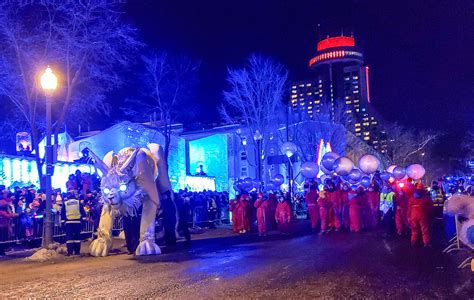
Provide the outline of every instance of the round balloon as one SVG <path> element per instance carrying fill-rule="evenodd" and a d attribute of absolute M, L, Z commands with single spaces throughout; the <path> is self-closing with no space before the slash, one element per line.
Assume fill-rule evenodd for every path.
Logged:
<path fill-rule="evenodd" d="M 356 183 L 359 182 L 359 181 L 363 175 L 361 171 L 358 169 L 354 169 L 350 171 L 348 175 L 349 181 Z"/>
<path fill-rule="evenodd" d="M 364 187 L 366 188 L 370 186 L 371 182 L 370 178 L 367 176 L 363 176 L 360 180 L 360 184 Z"/>
<path fill-rule="evenodd" d="M 333 173 L 333 171 L 326 169 L 321 163 L 320 168 L 320 169 L 324 174 L 328 175 Z"/>
<path fill-rule="evenodd" d="M 285 142 L 281 147 L 282 152 L 288 157 L 290 157 L 294 155 L 297 151 L 297 146 L 292 142 Z"/>
<path fill-rule="evenodd" d="M 405 168 L 398 166 L 394 168 L 392 173 L 395 179 L 400 180 L 404 178 L 406 174 L 406 172 Z"/>
<path fill-rule="evenodd" d="M 380 178 L 385 181 L 388 181 L 392 175 L 390 173 L 386 172 L 382 172 L 380 175 Z"/>
<path fill-rule="evenodd" d="M 422 178 L 425 174 L 425 170 L 423 166 L 419 164 L 412 164 L 406 168 L 406 172 L 407 176 L 415 180 L 418 180 Z"/>
<path fill-rule="evenodd" d="M 348 158 L 344 156 L 343 157 L 339 157 L 334 163 L 334 169 L 337 174 L 343 176 L 348 175 L 351 170 L 353 169 L 354 165 L 354 163 Z"/>
<path fill-rule="evenodd" d="M 390 165 L 387 169 L 386 171 L 390 173 L 393 173 L 394 168 L 398 166 L 396 165 Z"/>
<path fill-rule="evenodd" d="M 266 189 L 267 191 L 272 190 L 276 190 L 277 188 L 274 182 L 272 181 L 268 182 L 266 185 Z"/>
<path fill-rule="evenodd" d="M 261 185 L 261 183 L 258 179 L 254 179 L 252 183 L 253 188 L 258 189 L 256 190 L 260 189 Z"/>
<path fill-rule="evenodd" d="M 368 154 L 366 154 L 359 159 L 359 163 L 358 163 L 360 171 L 361 170 L 367 174 L 371 174 L 375 172 L 379 168 L 380 164 L 380 160 L 376 157 L 372 155 Z"/>
<path fill-rule="evenodd" d="M 301 166 L 300 173 L 301 171 L 302 176 L 303 176 L 307 178 L 315 178 L 317 175 L 319 171 L 319 170 L 318 166 L 316 162 L 304 162 Z"/>
<path fill-rule="evenodd" d="M 334 164 L 336 160 L 340 157 L 340 155 L 334 152 L 326 152 L 322 158 L 321 163 L 321 164 L 326 170 L 330 171 L 334 170 L 335 164 Z"/>
<path fill-rule="evenodd" d="M 276 174 L 273 178 L 273 183 L 274 181 L 275 185 L 279 186 L 284 183 L 284 176 L 280 174 Z"/>

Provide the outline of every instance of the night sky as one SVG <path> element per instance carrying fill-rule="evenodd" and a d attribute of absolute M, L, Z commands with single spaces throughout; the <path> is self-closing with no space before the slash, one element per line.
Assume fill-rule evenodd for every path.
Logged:
<path fill-rule="evenodd" d="M 186 54 L 202 62 L 199 89 L 196 99 L 203 107 L 202 120 L 207 122 L 220 120 L 214 107 L 222 100 L 222 91 L 225 87 L 226 68 L 242 66 L 247 56 L 255 52 L 271 56 L 288 67 L 291 81 L 311 77 L 311 71 L 307 69 L 307 62 L 314 53 L 318 36 L 340 35 L 342 30 L 347 34 L 354 32 L 356 44 L 364 49 L 366 63 L 370 68 L 371 97 L 374 106 L 389 121 L 397 121 L 407 126 L 448 131 L 454 128 L 463 128 L 474 123 L 472 104 L 474 90 L 474 1 L 439 0 L 385 1 L 338 1 L 294 0 L 186 1 L 141 0 L 127 2 L 127 14 L 132 23 L 139 28 L 142 39 L 150 46 Z M 322 25 L 318 33 L 318 24 Z"/>

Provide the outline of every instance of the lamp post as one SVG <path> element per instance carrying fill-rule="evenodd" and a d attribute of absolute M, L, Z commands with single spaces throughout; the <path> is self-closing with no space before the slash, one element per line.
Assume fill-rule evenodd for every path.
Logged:
<path fill-rule="evenodd" d="M 297 146 L 293 143 L 289 141 L 286 141 L 281 147 L 282 151 L 288 158 L 288 184 L 290 195 L 290 200 L 292 200 L 293 196 L 293 174 L 292 176 L 293 167 L 292 163 L 291 158 L 297 151 Z"/>
<path fill-rule="evenodd" d="M 261 144 L 263 137 L 259 130 L 257 129 L 254 134 L 254 141 L 256 142 L 257 146 L 257 156 L 256 154 L 257 162 L 257 178 L 261 186 L 261 180 L 262 182 L 261 175 Z"/>
<path fill-rule="evenodd" d="M 45 217 L 43 225 L 43 235 L 42 246 L 47 247 L 53 242 L 53 230 L 52 226 L 53 224 L 51 211 L 52 207 L 52 201 L 51 197 L 52 193 L 52 186 L 51 179 L 53 171 L 53 151 L 51 143 L 51 133 L 52 129 L 51 122 L 51 98 L 52 94 L 57 87 L 57 78 L 53 73 L 49 65 L 41 76 L 41 87 L 45 93 L 46 103 L 46 142 L 45 151 L 46 173 L 45 181 L 46 193 L 46 206 Z"/>

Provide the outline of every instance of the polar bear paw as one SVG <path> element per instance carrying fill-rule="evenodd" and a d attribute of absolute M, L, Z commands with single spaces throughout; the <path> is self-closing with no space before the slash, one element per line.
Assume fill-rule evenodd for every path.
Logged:
<path fill-rule="evenodd" d="M 161 250 L 159 246 L 152 240 L 144 240 L 142 241 L 141 241 L 136 250 L 135 254 L 138 256 L 153 255 L 157 255 L 161 254 Z"/>
<path fill-rule="evenodd" d="M 110 237 L 100 237 L 92 241 L 92 242 L 90 246 L 90 253 L 92 256 L 99 257 L 103 257 L 108 255 L 112 247 L 112 241 Z"/>

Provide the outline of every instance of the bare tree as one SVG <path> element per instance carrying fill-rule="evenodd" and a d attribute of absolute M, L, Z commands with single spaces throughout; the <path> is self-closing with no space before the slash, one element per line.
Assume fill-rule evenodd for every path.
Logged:
<path fill-rule="evenodd" d="M 155 125 L 163 134 L 165 138 L 164 152 L 166 161 L 168 161 L 173 123 L 179 120 L 195 117 L 196 106 L 190 103 L 191 97 L 195 95 L 197 79 L 197 72 L 201 63 L 193 61 L 185 56 L 173 56 L 164 51 L 155 51 L 148 55 L 142 56 L 143 70 L 141 75 L 143 84 L 142 95 L 139 99 L 126 99 L 126 106 L 122 109 L 126 115 L 138 120 L 143 120 L 143 116 L 153 116 L 152 120 Z M 182 109 L 185 105 L 186 109 Z"/>
<path fill-rule="evenodd" d="M 284 110 L 283 99 L 285 91 L 288 74 L 287 68 L 267 57 L 252 54 L 247 60 L 247 64 L 244 68 L 236 69 L 228 69 L 227 81 L 229 86 L 228 90 L 224 91 L 224 98 L 223 103 L 220 108 L 221 117 L 228 123 L 245 125 L 252 134 L 258 130 L 262 136 L 261 143 L 262 141 L 261 153 L 256 156 L 260 159 L 266 156 L 265 149 L 269 139 L 270 128 L 278 124 L 278 118 Z M 257 142 L 252 138 L 250 138 L 255 148 L 257 150 Z"/>
<path fill-rule="evenodd" d="M 431 147 L 439 135 L 430 133 L 426 131 L 419 130 L 417 131 L 404 128 L 397 124 L 393 124 L 387 127 L 387 151 L 386 156 L 390 163 L 404 166 L 410 162 L 417 160 L 426 155 L 430 145 Z"/>
<path fill-rule="evenodd" d="M 53 114 L 56 116 L 53 130 L 56 144 L 58 134 L 67 122 L 77 124 L 82 120 L 87 120 L 92 112 L 108 113 L 108 106 L 104 101 L 105 93 L 122 83 L 118 71 L 131 62 L 130 56 L 141 44 L 135 39 L 135 30 L 122 20 L 122 4 L 116 1 L 98 0 L 70 1 L 39 0 L 37 1 L 3 1 L 0 5 L 0 40 L 3 46 L 0 50 L 0 93 L 2 101 L 9 101 L 29 125 L 36 157 L 38 172 L 42 176 L 42 161 L 39 155 L 38 144 L 44 134 L 41 125 L 44 111 L 43 98 L 38 86 L 38 77 L 47 65 L 51 65 L 59 78 L 59 89 L 55 94 Z"/>

